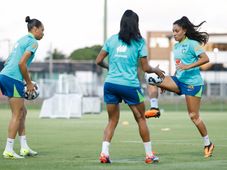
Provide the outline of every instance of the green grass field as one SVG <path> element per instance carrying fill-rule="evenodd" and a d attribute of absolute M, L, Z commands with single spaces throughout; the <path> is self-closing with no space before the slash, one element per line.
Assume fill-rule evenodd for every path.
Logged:
<path fill-rule="evenodd" d="M 105 111 L 101 114 L 91 114 L 85 115 L 80 119 L 42 119 L 38 118 L 39 114 L 39 110 L 32 110 L 28 112 L 27 125 L 27 135 L 30 146 L 39 152 L 38 157 L 32 157 L 21 160 L 7 160 L 0 157 L 0 170 L 92 170 L 144 170 L 148 169 L 163 170 L 215 170 L 213 169 L 224 170 L 227 166 L 227 123 L 227 112 L 201 112 L 201 116 L 206 123 L 210 137 L 215 145 L 215 150 L 212 158 L 207 159 L 203 158 L 203 141 L 198 132 L 187 116 L 186 112 L 164 112 L 160 119 L 149 119 L 148 122 L 153 143 L 153 149 L 160 158 L 160 163 L 148 165 L 144 163 L 144 149 L 139 136 L 137 126 L 130 111 L 123 111 L 111 145 L 110 153 L 113 164 L 100 164 L 98 159 L 101 148 L 103 130 L 107 121 L 107 116 Z M 0 152 L 2 153 L 4 149 L 7 133 L 8 122 L 11 114 L 8 109 L 0 109 Z M 19 141 L 16 139 L 15 151 L 19 151 Z M 123 125 L 122 121 L 128 121 L 130 125 Z"/>

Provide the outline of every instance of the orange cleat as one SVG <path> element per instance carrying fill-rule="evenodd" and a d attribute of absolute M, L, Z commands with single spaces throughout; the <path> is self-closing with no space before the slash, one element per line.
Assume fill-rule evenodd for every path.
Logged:
<path fill-rule="evenodd" d="M 207 158 L 212 156 L 212 153 L 214 149 L 214 144 L 212 143 L 210 143 L 210 145 L 204 147 L 204 157 Z"/>
<path fill-rule="evenodd" d="M 99 161 L 100 159 L 100 163 L 111 163 L 109 156 L 108 156 L 103 153 L 101 153 L 100 156 Z"/>
<path fill-rule="evenodd" d="M 146 156 L 145 161 L 145 163 L 149 164 L 154 163 L 160 162 L 159 161 L 159 157 L 158 157 L 154 155 L 152 156 Z"/>
<path fill-rule="evenodd" d="M 159 108 L 152 108 L 154 107 L 150 108 L 150 110 L 146 111 L 145 114 L 145 118 L 151 118 L 152 117 L 159 118 L 161 114 Z"/>

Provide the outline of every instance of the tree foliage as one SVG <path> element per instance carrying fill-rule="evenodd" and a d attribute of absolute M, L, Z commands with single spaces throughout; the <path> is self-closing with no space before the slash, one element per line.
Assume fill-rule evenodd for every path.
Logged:
<path fill-rule="evenodd" d="M 95 60 L 101 49 L 103 47 L 99 45 L 94 45 L 94 46 L 82 48 L 78 49 L 74 51 L 70 54 L 69 58 L 73 60 Z"/>
<path fill-rule="evenodd" d="M 51 58 L 55 60 L 66 59 L 65 53 L 64 55 L 61 51 L 60 51 L 55 48 L 53 51 L 48 51 L 48 56 L 46 58 L 47 61 L 50 57 L 53 57 Z"/>

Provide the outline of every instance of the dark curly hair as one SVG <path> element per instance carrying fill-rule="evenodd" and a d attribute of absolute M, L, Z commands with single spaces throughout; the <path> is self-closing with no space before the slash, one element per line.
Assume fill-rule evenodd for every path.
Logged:
<path fill-rule="evenodd" d="M 200 44 L 204 44 L 204 45 L 208 42 L 209 36 L 210 35 L 206 32 L 199 32 L 198 30 L 202 24 L 206 22 L 206 21 L 201 22 L 199 25 L 195 25 L 192 23 L 190 21 L 186 16 L 184 16 L 180 19 L 175 21 L 173 24 L 177 24 L 178 25 L 184 29 L 186 29 L 186 36 L 191 39 L 198 41 Z"/>

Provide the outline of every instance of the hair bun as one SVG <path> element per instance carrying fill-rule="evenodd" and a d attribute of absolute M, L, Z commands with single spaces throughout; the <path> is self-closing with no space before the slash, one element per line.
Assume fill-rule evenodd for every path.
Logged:
<path fill-rule="evenodd" d="M 133 12 L 134 11 L 127 9 L 129 10 L 126 10 L 124 14 L 126 14 L 124 15 L 128 17 L 132 16 Z"/>
<path fill-rule="evenodd" d="M 180 19 L 183 20 L 188 21 L 189 19 L 185 16 L 184 16 Z"/>
<path fill-rule="evenodd" d="M 25 22 L 29 23 L 31 20 L 29 16 L 28 15 L 25 19 Z"/>

